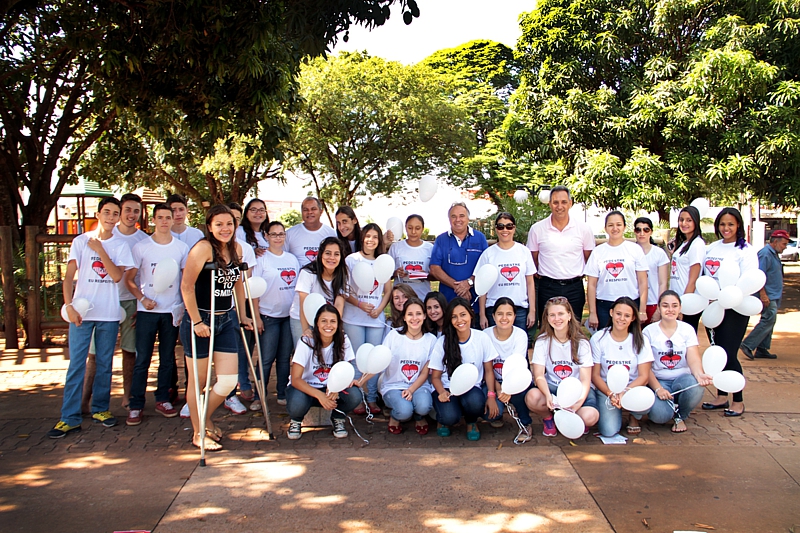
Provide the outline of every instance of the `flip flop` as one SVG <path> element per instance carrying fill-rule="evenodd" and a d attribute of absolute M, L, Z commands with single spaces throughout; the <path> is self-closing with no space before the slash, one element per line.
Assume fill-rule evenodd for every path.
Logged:
<path fill-rule="evenodd" d="M 222 430 L 218 427 L 215 426 L 214 428 L 206 428 L 206 435 L 215 442 L 219 443 L 223 436 Z"/>
<path fill-rule="evenodd" d="M 214 452 L 221 451 L 223 448 L 221 444 L 209 437 L 206 437 L 204 447 L 206 451 L 210 452 Z M 192 440 L 192 445 L 199 449 L 200 448 L 200 444 Z"/>
<path fill-rule="evenodd" d="M 674 422 L 673 428 L 670 430 L 674 433 L 681 433 L 686 432 L 688 428 L 686 426 L 685 421 L 681 420 L 679 420 Z M 678 424 L 683 424 L 683 429 L 679 429 Z"/>
<path fill-rule="evenodd" d="M 634 426 L 628 425 L 626 428 L 626 432 L 630 435 L 636 435 L 640 434 L 641 430 L 641 426 Z"/>

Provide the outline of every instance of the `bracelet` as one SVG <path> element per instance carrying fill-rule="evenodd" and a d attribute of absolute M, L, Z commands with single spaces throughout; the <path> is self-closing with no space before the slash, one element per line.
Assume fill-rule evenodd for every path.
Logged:
<path fill-rule="evenodd" d="M 655 394 L 657 394 L 661 389 L 662 391 L 663 387 L 660 387 L 655 390 Z"/>
<path fill-rule="evenodd" d="M 201 320 L 195 323 L 193 323 L 193 327 L 197 327 L 196 326 L 201 324 L 204 322 Z"/>
<path fill-rule="evenodd" d="M 490 397 L 496 397 L 496 395 L 495 391 L 488 391 L 487 396 Z"/>
<path fill-rule="evenodd" d="M 74 307 L 72 303 L 67 303 L 69 304 L 65 304 L 65 307 L 71 307 L 75 308 Z"/>

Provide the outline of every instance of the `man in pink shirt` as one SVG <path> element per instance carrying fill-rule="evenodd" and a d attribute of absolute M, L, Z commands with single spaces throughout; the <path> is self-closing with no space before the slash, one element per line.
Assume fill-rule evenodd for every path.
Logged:
<path fill-rule="evenodd" d="M 569 211 L 573 204 L 569 190 L 563 186 L 556 186 L 551 191 L 549 203 L 551 216 L 534 224 L 529 231 L 527 245 L 531 251 L 539 276 L 536 290 L 537 298 L 537 317 L 541 323 L 545 303 L 552 297 L 563 296 L 569 300 L 575 315 L 580 321 L 586 299 L 583 283 L 583 274 L 585 263 L 595 246 L 594 236 L 590 228 L 586 223 L 570 218 Z"/>

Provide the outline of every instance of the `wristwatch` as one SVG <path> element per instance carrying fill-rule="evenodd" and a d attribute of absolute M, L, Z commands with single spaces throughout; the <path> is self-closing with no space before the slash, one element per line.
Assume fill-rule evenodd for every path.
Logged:
<path fill-rule="evenodd" d="M 472 286 L 473 288 L 474 284 L 473 279 L 469 278 L 466 280 L 471 288 Z"/>

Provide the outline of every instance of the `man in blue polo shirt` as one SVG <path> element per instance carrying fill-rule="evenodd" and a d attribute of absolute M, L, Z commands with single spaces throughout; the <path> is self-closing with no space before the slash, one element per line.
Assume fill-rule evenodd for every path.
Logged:
<path fill-rule="evenodd" d="M 473 289 L 473 272 L 478 260 L 482 253 L 488 246 L 485 236 L 480 232 L 469 227 L 469 210 L 463 202 L 456 202 L 450 208 L 448 213 L 451 229 L 439 235 L 434 243 L 430 263 L 430 273 L 440 281 L 440 292 L 444 295 L 448 302 L 457 296 L 465 298 L 472 302 L 476 296 Z M 472 308 L 477 308 L 475 303 Z"/>

